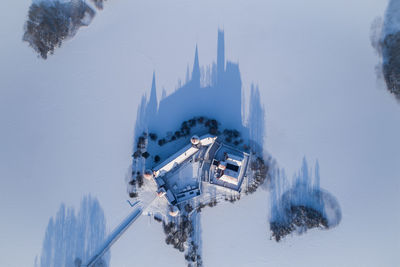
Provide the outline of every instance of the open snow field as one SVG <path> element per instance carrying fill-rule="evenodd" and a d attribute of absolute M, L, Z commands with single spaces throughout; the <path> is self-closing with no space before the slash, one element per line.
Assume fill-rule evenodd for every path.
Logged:
<path fill-rule="evenodd" d="M 202 212 L 201 221 L 203 263 L 208 266 L 398 266 L 400 246 L 400 105 L 385 89 L 383 80 L 377 80 L 374 68 L 378 59 L 370 45 L 370 26 L 375 17 L 383 15 L 388 2 L 380 0 L 328 1 L 228 0 L 214 1 L 161 0 L 141 1 L 109 0 L 88 27 L 84 27 L 44 62 L 22 41 L 23 26 L 31 2 L 5 0 L 0 9 L 0 209 L 2 213 L 0 224 L 0 266 L 10 267 L 33 266 L 35 257 L 40 254 L 49 218 L 55 215 L 61 203 L 78 208 L 82 197 L 89 193 L 98 198 L 106 217 L 108 232 L 130 212 L 126 199 L 125 176 L 130 170 L 134 127 L 137 109 L 143 92 L 150 93 L 152 73 L 156 71 L 157 87 L 171 94 L 185 76 L 187 65 L 192 66 L 195 45 L 198 44 L 200 66 L 216 60 L 216 40 L 218 27 L 225 29 L 226 58 L 239 63 L 245 99 L 249 99 L 251 82 L 255 82 L 259 87 L 266 114 L 265 148 L 285 171 L 289 178 L 300 169 L 304 155 L 312 165 L 317 158 L 320 166 L 321 186 L 336 197 L 341 206 L 342 220 L 338 226 L 327 231 L 313 230 L 301 236 L 289 236 L 279 243 L 270 239 L 268 219 L 269 193 L 261 190 L 232 204 L 227 202 Z M 181 253 L 165 244 L 162 226 L 143 215 L 111 249 L 110 266 L 184 266 L 185 262 Z"/>

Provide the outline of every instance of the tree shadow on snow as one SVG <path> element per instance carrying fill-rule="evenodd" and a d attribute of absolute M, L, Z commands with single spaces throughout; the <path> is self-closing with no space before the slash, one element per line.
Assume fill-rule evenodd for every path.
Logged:
<path fill-rule="evenodd" d="M 336 198 L 328 192 L 320 188 L 320 182 L 319 165 L 316 161 L 314 176 L 309 169 L 305 158 L 300 172 L 295 176 L 291 185 L 288 184 L 285 176 L 284 171 L 279 171 L 275 176 L 273 180 L 273 185 L 271 191 L 271 199 L 270 228 L 273 237 L 276 241 L 280 241 L 284 237 L 294 232 L 301 234 L 312 228 L 327 229 L 333 228 L 340 223 L 342 216 L 340 206 Z"/>
<path fill-rule="evenodd" d="M 83 260 L 87 260 L 104 240 L 106 236 L 106 221 L 104 212 L 98 200 L 89 195 L 83 198 L 80 205 L 80 210 L 76 213 L 73 207 L 66 208 L 64 204 L 61 205 L 55 217 L 50 218 L 43 241 L 42 251 L 40 257 L 40 261 L 36 259 L 35 267 L 49 267 L 53 266 L 62 267 L 67 267 L 78 266 Z M 96 263 L 96 267 L 104 267 L 109 266 L 110 258 L 110 252 L 108 252 Z"/>

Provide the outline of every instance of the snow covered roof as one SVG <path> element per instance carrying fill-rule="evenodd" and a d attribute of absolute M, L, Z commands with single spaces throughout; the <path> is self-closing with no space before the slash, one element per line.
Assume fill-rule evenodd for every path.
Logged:
<path fill-rule="evenodd" d="M 227 174 L 225 174 L 219 178 L 222 181 L 230 183 L 236 185 L 238 185 L 239 181 L 238 176 L 234 177 L 235 176 L 231 176 Z"/>
<path fill-rule="evenodd" d="M 191 145 L 187 145 L 187 146 L 171 156 L 169 158 L 156 168 L 155 173 L 156 176 L 161 175 L 165 172 L 169 172 L 170 171 L 175 167 L 179 166 L 181 164 L 187 159 L 194 155 L 195 153 L 199 151 L 199 148 L 195 147 Z"/>
<path fill-rule="evenodd" d="M 226 182 L 235 184 L 236 186 L 239 182 L 239 176 L 244 158 L 244 157 L 239 156 L 228 153 L 227 152 L 225 161 L 220 162 L 220 165 L 224 166 L 223 167 L 223 168 L 219 167 L 217 167 L 223 170 L 223 174 L 219 179 Z"/>
<path fill-rule="evenodd" d="M 194 155 L 195 154 L 199 151 L 199 148 L 197 147 L 192 146 L 192 144 L 189 144 L 168 158 L 163 162 L 155 168 L 155 175 L 156 177 L 170 171 L 181 164 L 187 159 Z M 215 141 L 217 137 L 212 135 L 207 134 L 209 135 L 205 135 L 200 138 L 200 144 L 203 146 L 207 146 L 211 144 Z"/>
<path fill-rule="evenodd" d="M 238 191 L 239 191 L 244 177 L 246 172 L 249 159 L 249 155 L 246 153 L 235 148 L 229 146 L 225 144 L 222 144 L 215 153 L 213 163 L 210 167 L 210 182 L 214 184 L 218 185 Z"/>

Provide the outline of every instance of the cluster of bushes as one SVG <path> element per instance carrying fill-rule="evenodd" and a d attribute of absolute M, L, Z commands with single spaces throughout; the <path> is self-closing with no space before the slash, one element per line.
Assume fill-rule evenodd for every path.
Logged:
<path fill-rule="evenodd" d="M 104 2 L 106 0 L 93 0 L 91 1 L 95 4 L 96 8 L 101 10 L 102 8 L 103 10 Z"/>
<path fill-rule="evenodd" d="M 137 187 L 141 188 L 140 187 L 143 185 L 144 181 L 143 180 L 143 176 L 140 171 L 136 171 L 138 172 L 132 171 L 132 178 L 129 182 L 129 183 L 132 187 L 131 191 L 129 193 L 129 197 L 132 198 L 136 198 L 138 195 L 137 191 Z"/>
<path fill-rule="evenodd" d="M 229 201 L 229 202 L 233 203 L 239 200 L 240 200 L 240 194 L 235 194 L 237 195 L 231 195 L 228 197 L 229 196 L 225 196 L 225 201 Z"/>
<path fill-rule="evenodd" d="M 130 182 L 128 183 L 131 185 L 135 186 L 137 184 L 140 188 L 143 184 L 143 176 L 141 172 L 139 171 L 135 172 L 134 170 L 132 173 L 132 178 Z"/>
<path fill-rule="evenodd" d="M 217 201 L 215 198 L 211 200 L 208 204 L 209 207 L 213 207 L 217 205 Z"/>
<path fill-rule="evenodd" d="M 193 223 L 188 215 L 188 214 L 194 210 L 193 206 L 188 203 L 184 206 L 182 210 L 183 214 L 181 214 L 178 220 L 178 223 L 172 221 L 168 223 L 163 222 L 163 229 L 166 236 L 165 241 L 167 245 L 172 245 L 176 249 L 177 249 L 181 252 L 185 252 L 185 245 L 186 243 L 187 251 L 185 257 L 186 261 L 188 262 L 188 266 L 202 266 L 202 261 L 199 249 L 197 244 L 193 241 L 195 233 Z"/>
<path fill-rule="evenodd" d="M 140 171 L 134 172 L 136 171 L 132 171 L 132 178 L 129 182 L 129 183 L 132 187 L 131 191 L 129 193 L 130 198 L 136 198 L 138 195 L 137 190 L 138 186 L 139 188 L 143 186 L 144 182 L 143 178 L 144 178 L 141 172 Z"/>
<path fill-rule="evenodd" d="M 394 94 L 400 102 L 400 41 L 400 32 L 392 34 L 388 34 L 385 38 L 382 44 L 383 48 L 383 53 L 384 57 L 383 62 L 384 62 L 383 67 L 383 72 L 387 87 L 390 93 Z"/>
<path fill-rule="evenodd" d="M 193 237 L 195 233 L 194 230 L 190 232 L 189 231 L 190 238 L 193 240 L 188 243 L 188 249 L 186 255 L 185 253 L 185 258 L 188 262 L 188 266 L 198 266 L 196 267 L 202 266 L 202 263 L 201 256 L 198 249 L 198 245 L 193 241 L 194 237 Z M 186 204 L 184 207 L 185 212 L 189 214 L 190 213 L 195 209 L 190 204 Z"/>
<path fill-rule="evenodd" d="M 136 198 L 138 196 L 137 192 L 130 192 L 129 194 L 130 198 Z"/>
<path fill-rule="evenodd" d="M 146 150 L 147 144 L 148 137 L 151 141 L 157 141 L 158 136 L 154 133 L 148 133 L 150 134 L 144 133 L 138 138 L 137 143 L 137 147 L 136 145 L 137 150 L 133 153 L 132 157 L 135 159 L 142 157 L 146 159 L 147 159 L 152 155 Z M 154 158 L 154 162 L 156 163 L 160 161 L 160 157 L 159 155 L 155 155 Z M 164 144 L 165 140 L 164 138 L 164 141 L 159 140 L 159 145 L 160 143 L 160 141 Z"/>
<path fill-rule="evenodd" d="M 207 206 L 207 205 L 201 202 L 200 202 L 197 208 L 196 209 L 197 212 L 201 212 L 201 210 Z"/>
<path fill-rule="evenodd" d="M 240 132 L 234 129 L 233 130 L 229 129 L 224 129 L 223 132 L 225 142 L 233 144 L 236 146 L 243 143 L 243 138 L 242 140 Z"/>
<path fill-rule="evenodd" d="M 188 252 L 185 254 L 185 258 L 189 263 L 188 262 L 188 267 L 195 267 L 193 266 L 199 267 L 203 265 L 202 262 L 201 256 L 198 249 L 198 245 L 191 241 L 189 244 Z"/>
<path fill-rule="evenodd" d="M 250 185 L 249 186 L 246 191 L 246 195 L 248 193 L 254 193 L 261 184 L 263 184 L 267 176 L 269 167 L 265 164 L 264 160 L 260 157 L 257 157 L 256 160 L 252 161 L 250 164 L 250 168 L 252 172 L 252 178 L 253 178 Z"/>
<path fill-rule="evenodd" d="M 181 215 L 179 224 L 172 222 L 167 223 L 163 222 L 163 226 L 164 232 L 167 236 L 165 240 L 166 244 L 171 245 L 176 249 L 177 249 L 181 252 L 185 251 L 184 245 L 188 238 L 193 232 L 194 231 L 192 223 L 186 215 Z"/>
<path fill-rule="evenodd" d="M 145 132 L 140 136 L 138 137 L 136 147 L 137 150 L 131 156 L 135 159 L 142 157 L 146 159 L 150 157 L 150 153 L 146 150 L 147 148 L 147 141 L 149 136 L 151 140 L 158 137 L 154 134 L 151 134 L 153 133 L 148 134 Z M 132 198 L 137 197 L 137 187 L 139 188 L 143 186 L 144 182 L 142 173 L 139 171 L 134 171 L 133 169 L 132 174 L 132 180 L 128 183 L 133 186 L 133 188 L 134 192 L 129 193 L 130 197 Z M 155 156 L 155 162 L 157 157 L 158 161 L 159 161 L 159 156 Z"/>
<path fill-rule="evenodd" d="M 218 128 L 219 123 L 214 119 L 209 119 L 202 117 L 195 117 L 193 118 L 182 122 L 180 129 L 176 131 L 173 134 L 172 132 L 167 135 L 167 137 L 162 138 L 158 140 L 158 145 L 161 146 L 165 145 L 165 144 L 176 140 L 183 137 L 188 137 L 191 133 L 191 129 L 197 125 L 198 124 L 202 124 L 207 128 L 209 133 L 215 135 L 219 135 Z"/>
<path fill-rule="evenodd" d="M 150 155 L 146 150 L 147 144 L 147 133 L 144 133 L 138 138 L 136 148 L 137 150 L 133 153 L 132 157 L 135 159 L 140 158 L 138 157 L 143 157 L 147 159 Z"/>
<path fill-rule="evenodd" d="M 219 123 L 214 119 L 210 119 L 205 122 L 205 126 L 208 128 L 208 132 L 213 135 L 218 135 L 221 133 L 218 130 Z"/>
<path fill-rule="evenodd" d="M 281 239 L 281 238 L 293 232 L 295 229 L 294 225 L 290 223 L 277 221 L 278 222 L 270 222 L 270 229 L 272 233 L 272 238 L 274 238 L 278 243 Z"/>
<path fill-rule="evenodd" d="M 149 133 L 150 140 L 155 141 L 156 141 L 158 137 L 157 134 L 153 133 Z"/>
<path fill-rule="evenodd" d="M 197 212 L 201 212 L 203 208 L 204 209 L 207 206 L 211 207 L 215 207 L 217 205 L 217 201 L 215 197 L 214 199 L 213 199 L 209 202 L 206 204 L 202 202 L 200 202 L 196 209 Z"/>
<path fill-rule="evenodd" d="M 303 231 L 306 230 L 319 227 L 319 228 L 328 229 L 328 224 L 327 219 L 318 211 L 312 208 L 302 205 L 291 205 L 289 209 L 285 210 L 285 220 L 281 221 L 276 221 L 270 222 L 270 229 L 272 233 L 272 237 L 278 242 L 282 239 L 281 238 L 293 232 L 297 228 L 301 228 Z"/>

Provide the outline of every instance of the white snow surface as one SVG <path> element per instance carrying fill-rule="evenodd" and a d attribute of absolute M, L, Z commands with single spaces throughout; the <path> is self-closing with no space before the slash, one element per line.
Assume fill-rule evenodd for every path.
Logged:
<path fill-rule="evenodd" d="M 321 167 L 321 187 L 328 189 L 339 201 L 343 212 L 342 222 L 330 231 L 313 230 L 305 235 L 289 237 L 279 244 L 269 239 L 268 224 L 269 197 L 267 192 L 260 191 L 233 204 L 227 202 L 201 212 L 204 266 L 395 266 L 399 263 L 400 239 L 400 203 L 399 164 L 400 106 L 376 85 L 373 69 L 376 59 L 368 41 L 369 26 L 374 17 L 384 13 L 387 2 L 374 0 L 330 1 L 305 0 L 300 2 L 266 1 L 179 1 L 110 1 L 108 6 L 90 27 L 83 29 L 45 62 L 38 59 L 31 49 L 21 42 L 22 27 L 30 2 L 6 0 L 6 8 L 0 9 L 0 30 L 2 37 L 0 59 L 0 121 L 2 126 L 0 160 L 0 206 L 3 215 L 0 224 L 0 265 L 9 267 L 32 266 L 35 256 L 40 254 L 43 238 L 49 218 L 55 214 L 61 201 L 77 207 L 82 196 L 90 192 L 100 198 L 110 229 L 118 224 L 131 209 L 126 203 L 124 176 L 131 161 L 132 136 L 135 114 L 143 93 L 148 91 L 153 70 L 157 70 L 157 83 L 168 93 L 173 92 L 179 77 L 183 77 L 188 64 L 192 66 L 194 44 L 198 43 L 200 60 L 206 62 L 215 60 L 216 30 L 219 26 L 225 28 L 227 57 L 239 62 L 244 88 L 250 88 L 253 80 L 260 87 L 260 98 L 266 109 L 266 147 L 290 176 L 298 170 L 305 154 L 312 163 L 317 157 Z M 162 226 L 142 216 L 112 248 L 111 266 L 185 266 L 183 255 L 165 244 Z M 249 93 L 247 89 L 243 95 L 249 100 Z"/>

